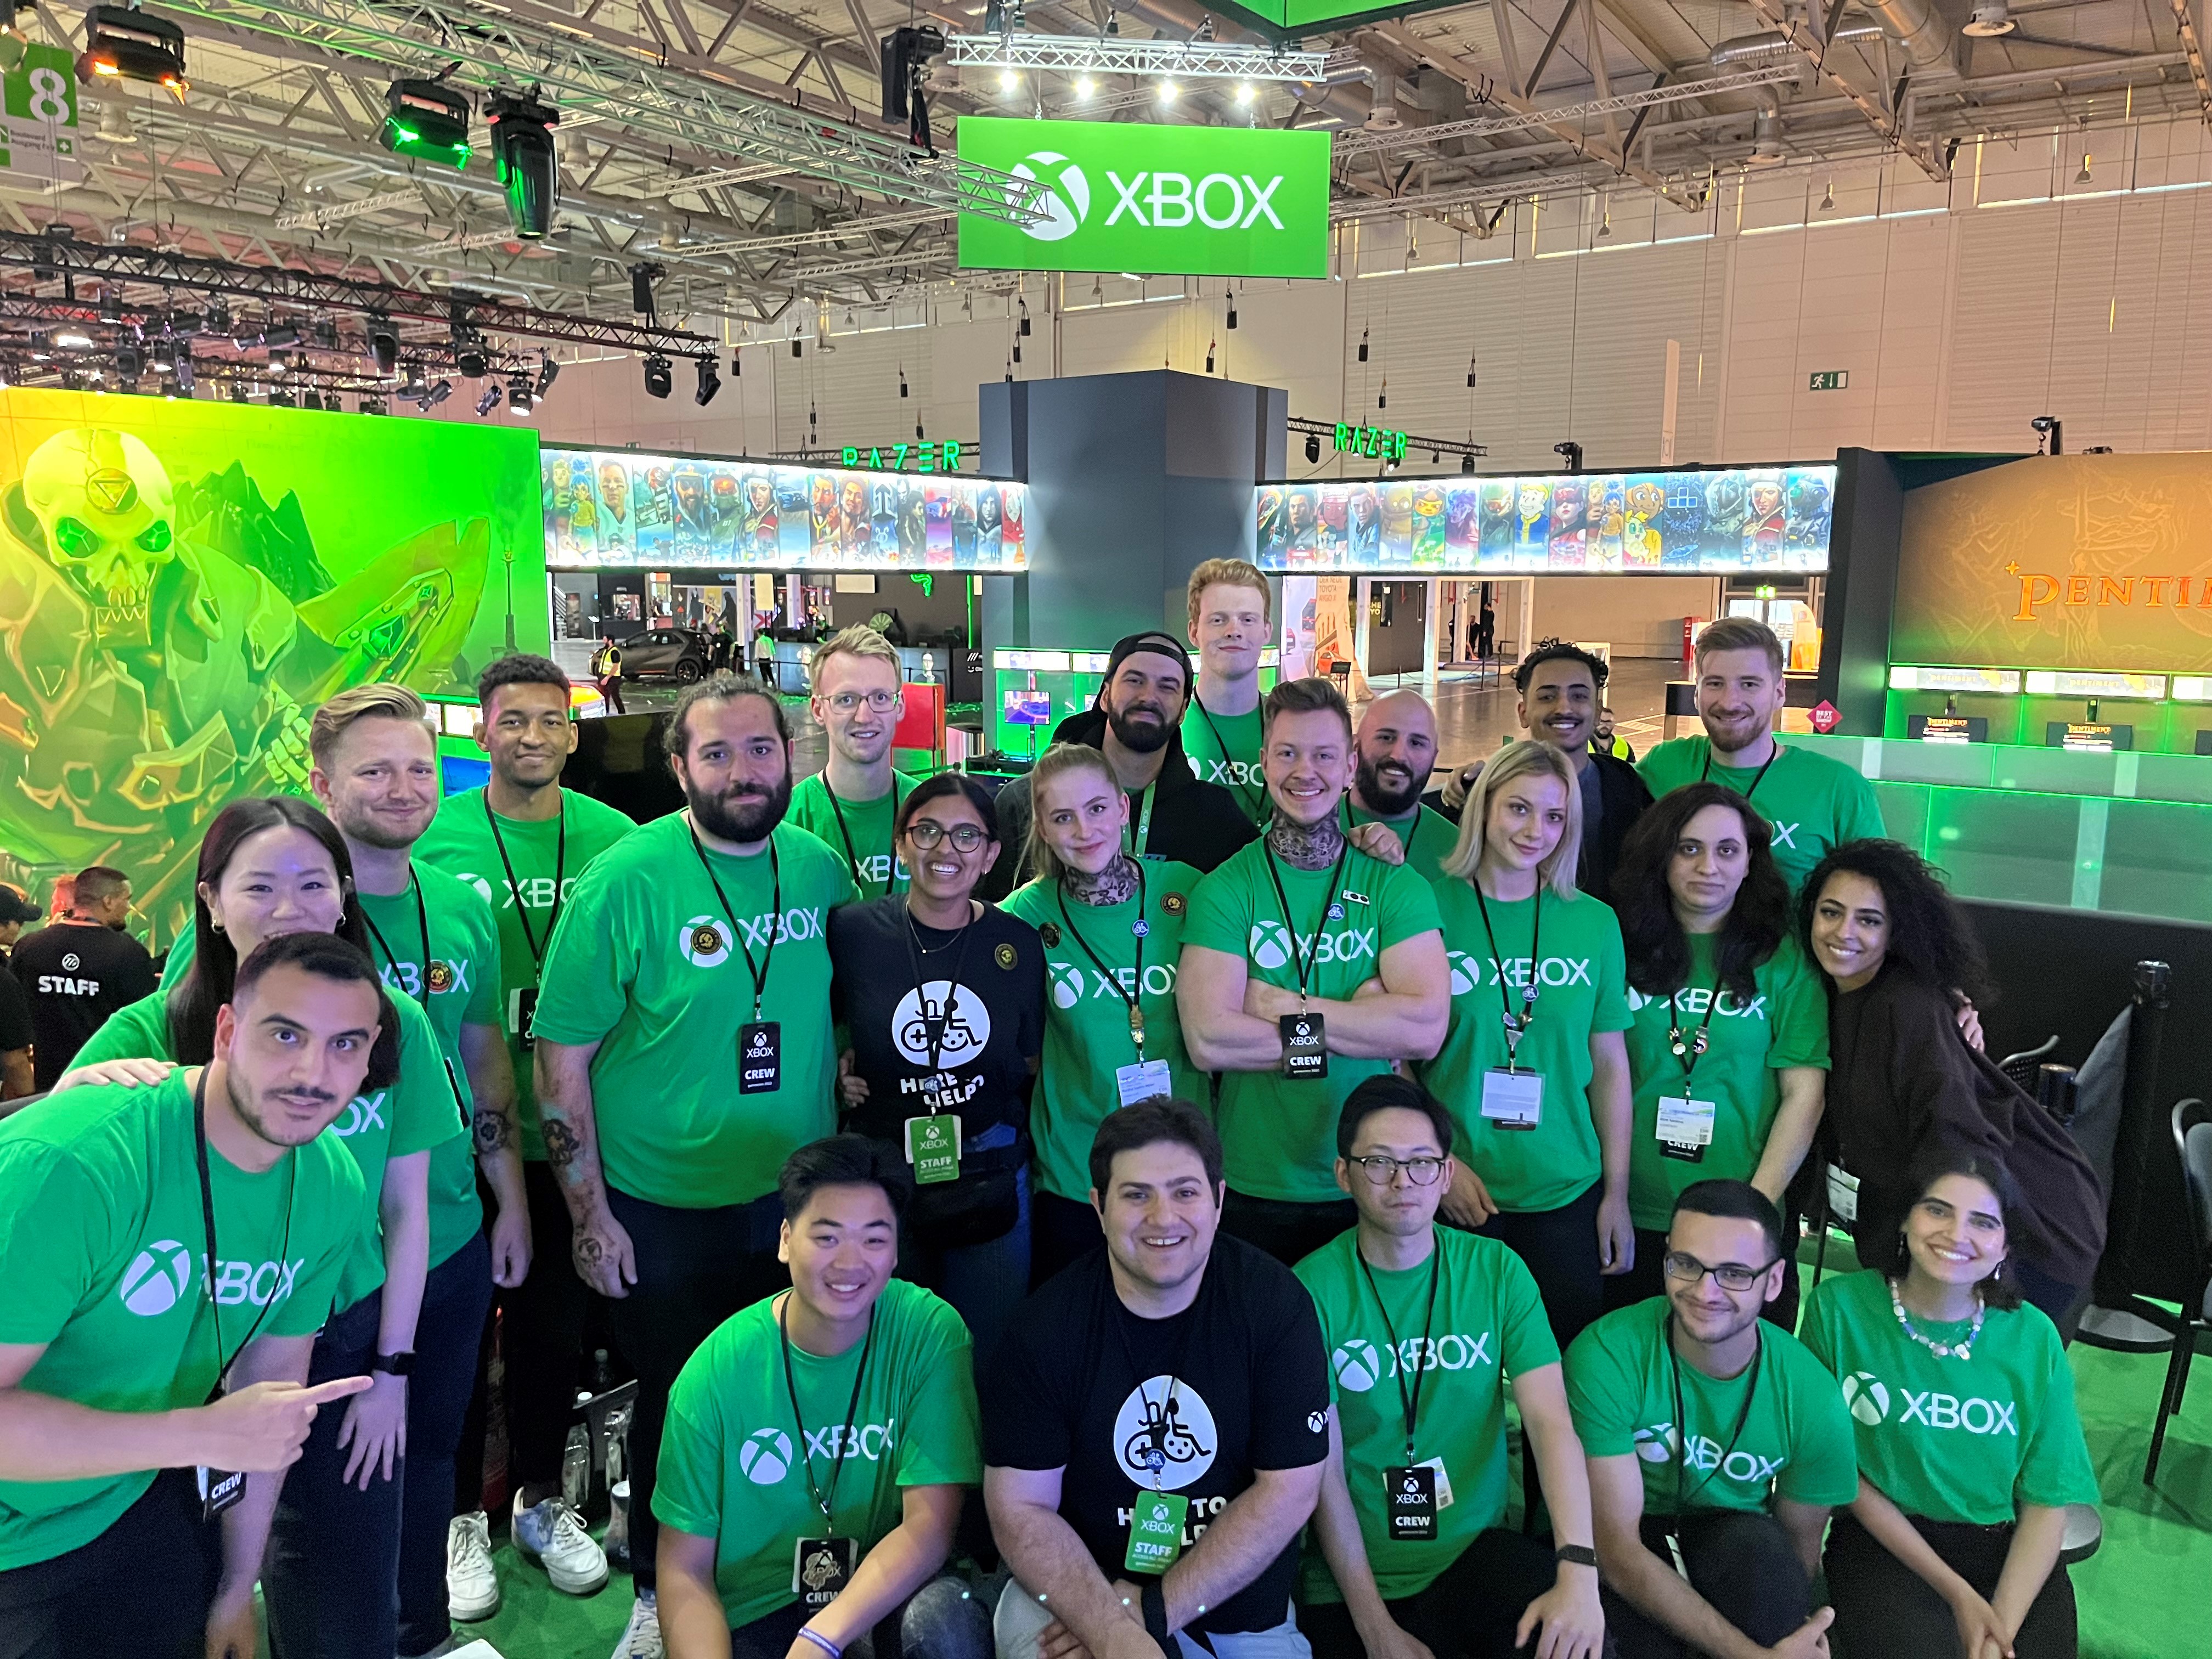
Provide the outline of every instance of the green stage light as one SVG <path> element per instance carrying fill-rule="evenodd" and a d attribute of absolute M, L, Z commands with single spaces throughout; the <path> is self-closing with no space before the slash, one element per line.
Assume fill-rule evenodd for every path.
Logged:
<path fill-rule="evenodd" d="M 460 171 L 465 170 L 471 153 L 468 139 L 470 106 L 463 94 L 435 81 L 402 80 L 392 82 L 386 92 L 387 111 L 378 142 L 392 154 L 428 161 Z"/>

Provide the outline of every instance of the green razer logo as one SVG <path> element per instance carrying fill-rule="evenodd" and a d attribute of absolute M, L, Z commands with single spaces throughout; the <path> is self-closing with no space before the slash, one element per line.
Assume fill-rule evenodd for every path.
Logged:
<path fill-rule="evenodd" d="M 1321 277 L 1328 270 L 1329 138 L 1325 132 L 966 117 L 958 125 L 960 156 L 1042 186 L 1033 204 L 1043 216 L 1021 226 L 963 213 L 959 221 L 959 262 L 965 268 Z"/>

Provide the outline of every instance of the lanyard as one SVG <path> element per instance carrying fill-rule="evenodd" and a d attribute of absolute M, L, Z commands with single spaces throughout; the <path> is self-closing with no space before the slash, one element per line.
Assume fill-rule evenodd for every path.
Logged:
<path fill-rule="evenodd" d="M 1746 802 L 1750 801 L 1768 771 L 1779 757 L 1784 747 L 1778 740 L 1773 740 L 1773 751 L 1767 761 L 1759 769 L 1750 787 L 1742 792 Z M 1711 748 L 1709 744 L 1700 772 L 1700 782 L 1708 780 L 1712 763 Z"/>
<path fill-rule="evenodd" d="M 1194 690 L 1191 701 L 1202 717 L 1225 765 L 1234 763 L 1227 744 L 1211 714 Z M 1248 783 L 1240 781 L 1235 784 L 1238 793 L 1245 798 L 1247 812 L 1255 810 L 1265 793 L 1255 794 Z"/>
<path fill-rule="evenodd" d="M 1157 781 L 1137 792 L 1137 805 L 1132 817 L 1130 851 L 1140 855 L 1149 852 L 1149 835 L 1158 786 Z"/>
<path fill-rule="evenodd" d="M 972 935 L 974 918 L 957 931 L 959 947 L 948 975 L 945 1006 L 933 1020 L 930 1015 L 923 963 L 909 902 L 902 908 L 905 937 L 932 1073 L 941 1069 L 941 1053 L 951 1018 L 957 1010 L 960 974 Z"/>
<path fill-rule="evenodd" d="M 826 771 L 822 775 L 823 788 L 830 802 L 848 856 L 848 866 L 852 869 L 856 884 L 863 880 L 855 848 L 838 798 L 830 784 Z M 892 798 L 894 832 L 889 840 L 888 849 L 891 870 L 896 870 L 896 836 L 895 828 L 899 799 L 894 774 Z M 886 886 L 890 886 L 892 878 L 886 877 Z"/>
<path fill-rule="evenodd" d="M 1394 1370 L 1401 1399 L 1404 1425 L 1407 1465 L 1415 1465 L 1415 1428 L 1421 1388 L 1428 1367 L 1425 1359 L 1440 1283 L 1443 1251 L 1441 1237 L 1432 1239 L 1432 1269 L 1413 1383 L 1409 1395 L 1405 1380 L 1405 1365 L 1393 1322 L 1367 1261 L 1354 1247 L 1369 1287 L 1373 1292 L 1394 1352 Z"/>
<path fill-rule="evenodd" d="M 1134 1316 L 1121 1305 L 1107 1274 L 1099 1275 L 1104 1296 L 1112 1304 L 1103 1311 L 1113 1322 L 1143 1412 L 1144 1425 L 1132 1438 L 1150 1437 L 1153 1443 L 1148 1465 L 1156 1494 L 1164 1491 L 1162 1474 L 1167 1459 L 1164 1443 L 1169 1434 L 1176 1431 L 1177 1391 L 1182 1367 L 1186 1361 L 1197 1310 L 1197 1301 L 1176 1317 L 1183 1322 L 1175 1363 L 1168 1370 L 1168 1383 L 1155 1419 L 1153 1403 L 1143 1395 L 1146 1375 L 1138 1364 L 1129 1341 L 1126 1322 Z M 1206 1285 L 1201 1281 L 1200 1297 L 1205 1296 Z"/>
<path fill-rule="evenodd" d="M 428 1009 L 429 978 L 431 972 L 431 953 L 426 910 L 419 884 L 410 872 L 409 890 L 415 900 L 422 947 L 420 961 L 421 992 L 412 997 L 427 1012 Z M 372 916 L 367 904 L 360 906 L 363 918 L 375 943 L 396 973 L 400 963 Z"/>
<path fill-rule="evenodd" d="M 542 975 L 544 953 L 531 927 L 496 816 L 485 796 L 480 796 L 488 823 L 508 883 L 511 899 L 516 909 L 533 963 Z M 559 915 L 565 870 L 566 794 L 561 798 L 552 907 L 548 918 L 546 940 L 548 947 Z"/>
<path fill-rule="evenodd" d="M 1533 1022 L 1534 1007 L 1539 997 L 1541 965 L 1540 950 L 1540 908 L 1543 884 L 1540 878 L 1534 900 L 1529 979 L 1522 989 L 1522 1012 L 1516 1015 L 1505 988 L 1505 965 L 1498 945 L 1479 878 L 1468 878 L 1476 895 L 1499 988 L 1508 1052 L 1508 1071 L 1515 1070 L 1518 1043 Z"/>
<path fill-rule="evenodd" d="M 772 908 L 768 941 L 762 958 L 757 964 L 742 929 L 694 829 L 690 829 L 691 841 L 699 862 L 713 885 L 724 914 L 730 923 L 732 939 L 743 952 L 754 987 L 753 1019 L 759 1021 L 775 945 L 782 930 L 781 897 L 780 866 L 776 848 L 771 836 L 769 851 L 772 877 Z"/>
<path fill-rule="evenodd" d="M 1119 979 L 1074 924 L 1066 902 L 1065 878 L 1058 886 L 1058 902 L 1068 932 L 1095 965 L 1103 978 L 1115 989 L 1127 1006 L 1130 1033 L 1140 1065 L 1144 1060 L 1145 1021 L 1139 1003 L 1144 975 L 1144 941 L 1151 928 L 1145 914 L 1146 902 L 1145 874 L 1141 860 L 1132 860 L 1136 872 L 1138 909 L 1131 931 L 1135 939 L 1135 990 L 1124 989 Z"/>
<path fill-rule="evenodd" d="M 212 1282 L 219 1260 L 204 1106 L 208 1068 L 203 1066 L 194 1085 L 193 1103 L 197 1165 L 202 1200 L 206 1252 L 203 1274 L 209 1279 L 209 1302 L 214 1321 L 217 1367 L 208 1398 L 209 1404 L 220 1396 L 224 1377 L 246 1346 L 252 1343 L 277 1298 L 273 1295 L 264 1303 L 244 1339 L 226 1356 L 222 1341 L 219 1299 L 216 1297 Z M 296 1194 L 296 1149 L 285 1154 L 288 1170 L 284 1227 L 279 1255 L 279 1273 L 289 1256 L 289 1243 Z"/>
<path fill-rule="evenodd" d="M 1686 1496 L 1682 1489 L 1683 1474 L 1690 1455 L 1691 1442 L 1685 1418 L 1680 1364 L 1673 1340 L 1674 1321 L 1671 1311 L 1668 1314 L 1662 1336 L 1670 1364 L 1676 1446 L 1674 1516 L 1678 1518 L 1683 1514 L 1688 1497 L 1693 1497 L 1721 1469 L 1735 1449 L 1754 1401 L 1764 1358 L 1763 1334 L 1754 1331 L 1757 1340 L 1750 1379 L 1728 1444 L 1718 1458 Z"/>
<path fill-rule="evenodd" d="M 1684 1091 L 1686 1098 L 1696 1064 L 1709 1048 L 1709 1030 L 1723 988 L 1717 984 L 1711 993 L 1705 1014 L 1686 1042 L 1677 1002 L 1680 989 L 1668 993 L 1669 1019 L 1668 1042 L 1671 1054 L 1683 1061 Z"/>
<path fill-rule="evenodd" d="M 850 1432 L 839 1435 L 826 1493 L 817 1480 L 807 1431 L 797 1397 L 787 1329 L 788 1297 L 776 1311 L 788 1398 L 801 1438 L 801 1454 L 811 1493 L 827 1525 L 830 1523 L 836 1488 L 843 1461 L 857 1437 Z M 849 1429 L 857 1411 L 872 1339 L 873 1312 L 872 1308 L 850 1400 L 842 1423 Z"/>
<path fill-rule="evenodd" d="M 1401 840 L 1406 862 L 1411 864 L 1416 839 L 1424 822 L 1418 800 Z M 1345 802 L 1346 826 L 1347 830 L 1357 826 L 1356 817 L 1348 794 Z M 1369 822 L 1393 824 L 1394 821 L 1377 815 L 1370 815 Z"/>
<path fill-rule="evenodd" d="M 1285 924 L 1290 933 L 1291 959 L 1297 970 L 1302 1013 L 1304 1010 L 1309 993 L 1309 980 L 1318 963 L 1319 943 L 1331 909 L 1338 906 L 1341 879 L 1351 848 L 1349 838 L 1340 838 L 1340 849 L 1308 951 L 1302 953 L 1297 945 L 1297 931 L 1272 847 L 1262 838 L 1263 854 L 1281 906 Z"/>

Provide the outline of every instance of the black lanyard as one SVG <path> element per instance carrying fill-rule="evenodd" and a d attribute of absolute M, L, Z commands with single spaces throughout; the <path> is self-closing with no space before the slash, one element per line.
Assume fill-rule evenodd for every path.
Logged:
<path fill-rule="evenodd" d="M 420 975 L 421 991 L 409 994 L 428 1012 L 431 969 L 431 951 L 426 910 L 419 883 L 410 872 L 409 890 L 415 899 L 421 941 Z M 361 905 L 362 916 L 376 945 L 397 975 L 400 964 L 399 960 L 375 922 L 367 903 Z"/>
<path fill-rule="evenodd" d="M 1415 842 L 1423 822 L 1419 804 L 1418 800 L 1401 840 L 1401 846 L 1407 863 L 1411 864 Z M 1345 805 L 1346 829 L 1357 827 L 1352 805 L 1347 795 Z M 1379 815 L 1371 815 L 1369 821 L 1390 825 L 1394 822 Z"/>
<path fill-rule="evenodd" d="M 1342 877 L 1351 848 L 1349 838 L 1340 837 L 1340 849 L 1310 942 L 1310 949 L 1302 953 L 1298 946 L 1297 925 L 1291 915 L 1286 889 L 1281 877 L 1271 847 L 1262 839 L 1263 854 L 1280 903 L 1285 927 L 1288 930 L 1291 960 L 1297 971 L 1302 1012 L 1309 994 L 1309 981 L 1318 963 L 1319 944 L 1332 908 L 1339 905 Z"/>
<path fill-rule="evenodd" d="M 1354 1249 L 1370 1289 L 1374 1295 L 1392 1346 L 1394 1371 L 1401 1399 L 1403 1415 L 1407 1465 L 1415 1465 L 1415 1430 L 1420 1392 L 1427 1368 L 1426 1358 L 1435 1304 L 1438 1293 L 1443 1251 L 1440 1237 L 1432 1238 L 1432 1269 L 1419 1348 L 1417 1352 L 1414 1380 L 1409 1394 L 1405 1379 L 1405 1363 L 1394 1326 L 1370 1266 L 1354 1242 Z"/>
<path fill-rule="evenodd" d="M 533 933 L 497 820 L 486 795 L 480 797 L 526 939 L 526 942 L 535 967 L 542 975 L 544 952 Z M 561 907 L 565 869 L 566 795 L 562 795 L 557 836 L 553 903 L 548 918 L 546 942 L 549 946 Z"/>
<path fill-rule="evenodd" d="M 771 835 L 768 852 L 772 874 L 772 908 L 768 941 L 761 961 L 756 963 L 749 945 L 694 829 L 690 829 L 691 842 L 702 868 L 707 873 L 731 927 L 732 940 L 743 952 L 754 988 L 753 1020 L 759 1021 L 775 945 L 782 929 L 779 860 L 777 852 Z"/>
<path fill-rule="evenodd" d="M 1152 1420 L 1152 1402 L 1143 1395 L 1148 1375 L 1139 1365 L 1128 1336 L 1126 1322 L 1136 1316 L 1121 1305 L 1107 1273 L 1097 1275 L 1108 1304 L 1103 1315 L 1113 1322 L 1145 1419 L 1140 1433 L 1153 1432 L 1155 1459 L 1149 1465 L 1155 1492 L 1164 1492 L 1164 1438 L 1175 1419 L 1181 1372 L 1187 1360 L 1200 1299 L 1205 1297 L 1208 1285 L 1202 1279 L 1198 1298 L 1180 1315 L 1170 1316 L 1182 1322 L 1175 1363 L 1167 1370 L 1168 1384 L 1160 1405 L 1158 1424 Z"/>
<path fill-rule="evenodd" d="M 1784 747 L 1778 740 L 1773 740 L 1773 750 L 1769 758 L 1759 769 L 1750 787 L 1742 792 L 1745 801 L 1749 802 L 1768 771 L 1779 757 Z M 1701 769 L 1699 781 L 1708 781 L 1712 763 L 1712 753 L 1709 738 L 1708 747 Z"/>
<path fill-rule="evenodd" d="M 1205 721 L 1225 765 L 1234 765 L 1225 741 L 1212 717 L 1194 690 L 1191 701 Z M 1254 811 L 1264 797 L 1264 790 L 1255 794 L 1248 783 L 1239 781 L 1235 786 L 1246 800 L 1248 812 Z"/>
<path fill-rule="evenodd" d="M 859 866 L 856 851 L 839 800 L 825 771 L 821 776 L 823 788 L 830 803 L 856 883 L 864 879 Z M 891 873 L 885 878 L 887 890 L 895 879 L 897 863 L 896 823 L 899 799 L 896 784 L 896 777 L 895 773 L 891 791 L 893 830 L 889 844 Z"/>
<path fill-rule="evenodd" d="M 830 1523 L 836 1484 L 846 1455 L 858 1437 L 853 1431 L 839 1434 L 826 1494 L 816 1479 L 807 1431 L 797 1397 L 787 1329 L 787 1297 L 776 1312 L 787 1392 L 795 1423 L 800 1435 L 800 1455 L 811 1495 L 827 1525 Z M 858 1407 L 872 1340 L 873 1311 L 872 1308 L 852 1395 L 842 1426 L 851 1431 Z"/>
<path fill-rule="evenodd" d="M 1113 987 L 1128 1007 L 1130 1032 L 1140 1065 L 1144 1059 L 1145 1023 L 1139 1002 L 1144 976 L 1144 941 L 1151 928 L 1145 914 L 1146 901 L 1143 861 L 1132 859 L 1137 879 L 1137 919 L 1131 930 L 1135 940 L 1134 990 L 1125 989 L 1116 975 L 1076 927 L 1066 902 L 1064 875 L 1056 890 L 1060 908 L 1068 931 L 1108 984 Z"/>
<path fill-rule="evenodd" d="M 215 1340 L 218 1364 L 208 1397 L 209 1404 L 220 1397 L 224 1376 L 256 1335 L 278 1297 L 272 1291 L 244 1339 L 226 1356 L 222 1335 L 220 1306 L 214 1283 L 219 1260 L 204 1104 L 208 1068 L 203 1066 L 194 1085 L 193 1103 L 197 1165 L 202 1200 L 206 1253 L 204 1270 L 215 1328 Z M 296 1194 L 296 1148 L 285 1153 L 288 1174 L 284 1226 L 277 1263 L 278 1282 L 283 1283 Z"/>
<path fill-rule="evenodd" d="M 1668 1042 L 1671 1053 L 1683 1062 L 1683 1090 L 1686 1098 L 1696 1065 L 1709 1048 L 1709 1029 L 1723 988 L 1717 984 L 1711 989 L 1705 1014 L 1686 1043 L 1684 1039 L 1677 1003 L 1680 988 L 1668 994 L 1669 1018 Z"/>
<path fill-rule="evenodd" d="M 1508 1071 L 1515 1069 L 1518 1044 L 1532 1023 L 1540 985 L 1540 903 L 1544 881 L 1540 875 L 1534 899 L 1529 977 L 1522 989 L 1522 1011 L 1516 1015 L 1505 988 L 1505 963 L 1497 942 L 1479 877 L 1468 878 L 1476 894 L 1499 990 L 1508 1049 Z"/>
<path fill-rule="evenodd" d="M 1754 1328 L 1756 1344 L 1749 1382 L 1728 1444 L 1711 1469 L 1706 1470 L 1686 1497 L 1682 1485 L 1692 1444 L 1685 1418 L 1680 1364 L 1673 1340 L 1674 1315 L 1669 1311 L 1662 1334 L 1669 1360 L 1674 1403 L 1674 1428 L 1676 1437 L 1674 1516 L 1683 1515 L 1688 1497 L 1694 1497 L 1723 1467 L 1735 1450 L 1748 1419 L 1755 1397 L 1764 1358 L 1763 1334 Z"/>
<path fill-rule="evenodd" d="M 923 961 L 909 902 L 902 908 L 906 925 L 904 933 L 931 1073 L 941 1070 L 941 1054 L 951 1018 L 956 1012 L 961 973 L 976 918 L 973 917 L 958 930 L 958 950 L 946 979 L 947 992 L 945 1007 L 934 1019 L 931 1018 Z"/>

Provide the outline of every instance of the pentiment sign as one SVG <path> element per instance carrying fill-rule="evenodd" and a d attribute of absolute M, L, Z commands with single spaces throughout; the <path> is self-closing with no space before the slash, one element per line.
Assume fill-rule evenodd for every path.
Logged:
<path fill-rule="evenodd" d="M 957 129 L 960 158 L 1042 184 L 1044 218 L 1022 226 L 963 213 L 958 226 L 959 263 L 963 268 L 1319 278 L 1328 275 L 1329 137 L 1326 132 L 964 117 Z"/>

